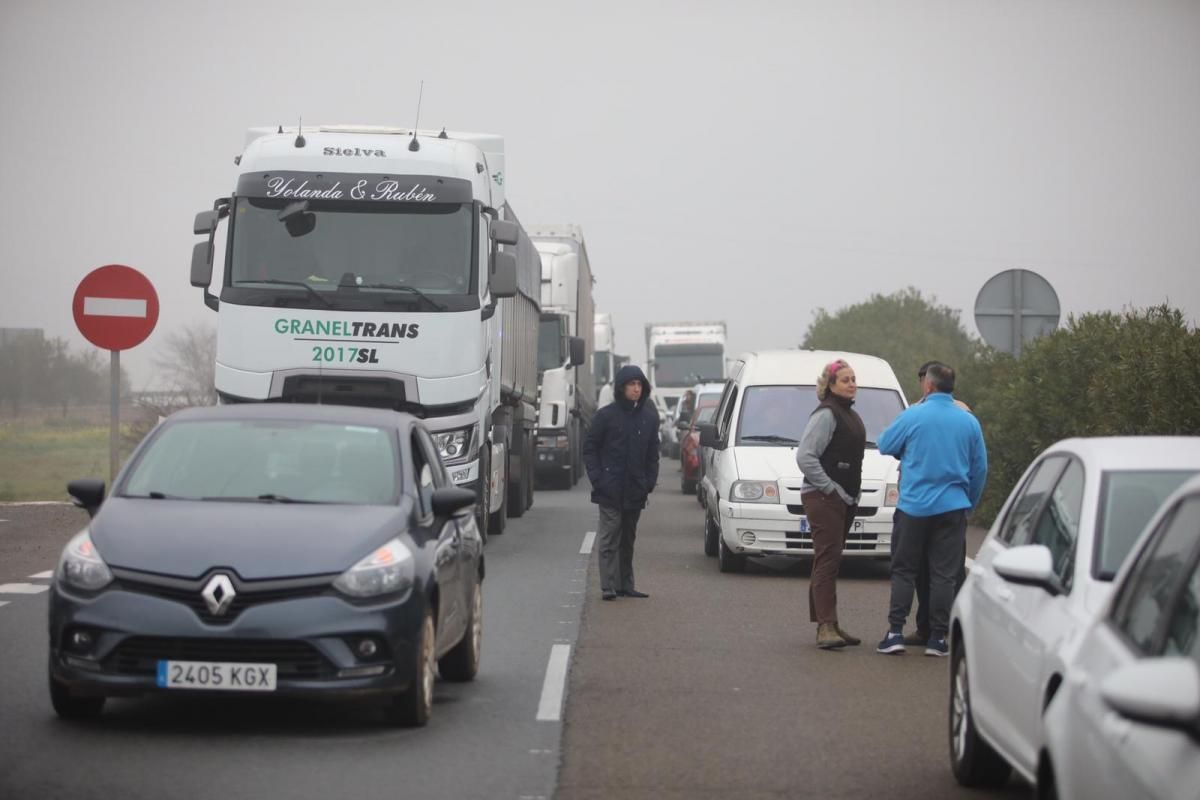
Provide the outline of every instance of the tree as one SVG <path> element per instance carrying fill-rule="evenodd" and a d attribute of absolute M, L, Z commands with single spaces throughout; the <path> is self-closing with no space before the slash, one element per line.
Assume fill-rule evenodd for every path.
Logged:
<path fill-rule="evenodd" d="M 179 406 L 214 405 L 217 400 L 215 384 L 216 332 L 211 326 L 200 323 L 174 330 L 167 336 L 160 353 L 153 361 L 164 387 L 179 396 Z"/>
<path fill-rule="evenodd" d="M 867 301 L 830 313 L 823 308 L 817 310 L 801 344 L 804 348 L 835 350 L 864 353 L 886 359 L 896 372 L 910 400 L 920 399 L 921 393 L 916 374 L 922 363 L 936 359 L 959 368 L 967 362 L 976 359 L 983 351 L 982 345 L 970 337 L 959 320 L 959 311 L 937 304 L 934 297 L 925 298 L 918 289 L 910 288 L 888 295 L 873 294 Z"/>

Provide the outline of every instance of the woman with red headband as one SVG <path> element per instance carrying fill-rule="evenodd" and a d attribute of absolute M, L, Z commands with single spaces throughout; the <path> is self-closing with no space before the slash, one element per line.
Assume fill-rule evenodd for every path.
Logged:
<path fill-rule="evenodd" d="M 817 647 L 828 650 L 862 643 L 842 629 L 838 621 L 836 583 L 845 541 L 855 515 L 860 488 L 866 433 L 863 421 L 852 408 L 857 390 L 855 372 L 845 360 L 836 359 L 824 367 L 817 381 L 818 406 L 810 416 L 797 451 L 796 461 L 804 476 L 801 494 L 805 513 L 811 527 L 814 554 L 809 589 L 810 619 L 818 624 Z"/>

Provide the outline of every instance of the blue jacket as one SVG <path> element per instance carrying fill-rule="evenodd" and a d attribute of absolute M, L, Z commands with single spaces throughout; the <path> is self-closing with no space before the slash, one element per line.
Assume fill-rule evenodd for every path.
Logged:
<path fill-rule="evenodd" d="M 649 493 L 655 488 L 659 467 L 659 417 L 650 396 L 650 385 L 644 373 L 637 366 L 627 365 L 618 370 L 614 383 L 614 401 L 600 409 L 594 416 L 584 443 L 583 458 L 592 488 L 591 501 L 605 507 L 623 510 L 636 510 L 644 507 Z M 624 397 L 624 386 L 635 379 L 643 384 L 642 399 L 635 405 Z"/>
<path fill-rule="evenodd" d="M 974 508 L 979 502 L 987 477 L 987 455 L 981 428 L 974 415 L 955 406 L 951 394 L 934 393 L 927 396 L 924 402 L 911 406 L 897 417 L 879 438 L 878 447 L 881 453 L 899 458 L 901 462 L 899 509 L 910 516 L 926 517 L 951 511 Z"/>

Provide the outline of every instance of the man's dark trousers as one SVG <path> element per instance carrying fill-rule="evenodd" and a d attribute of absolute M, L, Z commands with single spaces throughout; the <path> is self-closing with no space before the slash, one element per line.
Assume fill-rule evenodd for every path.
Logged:
<path fill-rule="evenodd" d="M 625 510 L 599 505 L 599 572 L 602 592 L 629 592 L 634 590 L 633 554 L 637 526 L 642 509 Z"/>
<path fill-rule="evenodd" d="M 929 609 L 930 597 L 930 576 L 927 557 L 923 554 L 921 564 L 915 584 L 915 591 L 917 600 L 916 621 L 917 631 L 926 634 L 930 633 L 930 613 Z M 963 558 L 956 577 L 954 593 L 955 597 L 965 581 L 966 573 L 966 544 L 964 535 L 963 544 Z M 893 552 L 898 546 L 897 541 L 899 528 L 894 525 L 892 540 Z"/>
<path fill-rule="evenodd" d="M 911 610 L 914 592 L 923 562 L 929 566 L 929 623 L 932 639 L 944 638 L 948 630 L 950 611 L 956 589 L 956 584 L 964 563 L 967 510 L 963 509 L 926 517 L 911 516 L 897 509 L 895 513 L 891 575 L 891 597 L 889 623 L 893 630 L 901 630 Z"/>

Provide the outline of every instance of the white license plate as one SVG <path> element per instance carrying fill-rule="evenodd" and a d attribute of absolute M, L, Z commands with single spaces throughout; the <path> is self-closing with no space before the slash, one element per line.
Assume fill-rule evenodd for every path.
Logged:
<path fill-rule="evenodd" d="M 157 667 L 156 685 L 161 688 L 180 689 L 234 691 L 274 691 L 276 687 L 276 664 L 176 661 L 159 660 Z"/>
<path fill-rule="evenodd" d="M 807 533 L 811 532 L 811 528 L 808 520 L 806 517 L 802 517 L 800 521 L 800 533 Z"/>
<path fill-rule="evenodd" d="M 811 533 L 811 527 L 807 518 L 805 517 L 800 519 L 800 533 Z M 851 528 L 851 532 L 862 532 L 864 529 L 864 521 L 855 519 L 852 523 Z"/>

